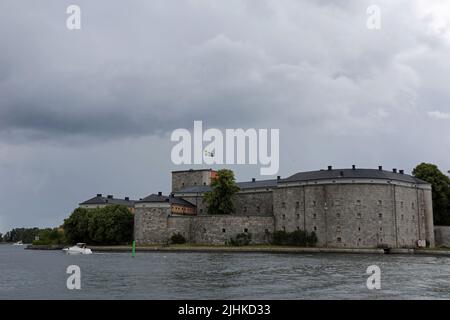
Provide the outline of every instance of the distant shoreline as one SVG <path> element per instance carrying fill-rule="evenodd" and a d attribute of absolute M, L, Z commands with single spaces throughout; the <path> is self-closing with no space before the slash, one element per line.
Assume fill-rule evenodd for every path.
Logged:
<path fill-rule="evenodd" d="M 246 246 L 239 247 L 225 246 L 186 245 L 171 245 L 169 246 L 157 245 L 136 246 L 136 252 L 199 252 L 222 253 L 259 253 L 302 254 L 325 253 L 367 254 L 412 254 L 431 255 L 450 256 L 450 249 L 390 249 L 388 252 L 383 249 L 371 248 L 329 248 L 307 247 L 291 247 L 264 245 Z M 131 252 L 131 245 L 118 245 L 116 246 L 89 246 L 93 252 L 110 252 L 112 253 Z M 61 250 L 64 246 L 56 245 L 28 245 L 24 249 L 33 250 Z"/>

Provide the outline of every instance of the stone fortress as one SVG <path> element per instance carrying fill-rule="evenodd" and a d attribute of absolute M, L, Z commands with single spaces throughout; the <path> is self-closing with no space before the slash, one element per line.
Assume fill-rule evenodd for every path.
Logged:
<path fill-rule="evenodd" d="M 208 214 L 203 198 L 204 193 L 211 189 L 210 184 L 216 173 L 212 169 L 177 171 L 172 171 L 172 193 L 166 196 L 161 193 L 151 195 L 138 201 L 127 200 L 135 215 L 135 239 L 138 244 L 166 244 L 174 233 L 181 233 L 189 243 L 208 244 L 223 244 L 240 233 L 250 233 L 254 244 L 267 243 L 274 231 L 283 230 L 290 232 L 297 230 L 315 231 L 318 239 L 317 247 L 373 248 L 377 247 L 398 248 L 413 248 L 426 241 L 427 245 L 434 246 L 434 236 L 431 185 L 400 170 L 385 171 L 382 167 L 375 169 L 359 169 L 354 166 L 350 169 L 333 169 L 331 166 L 324 170 L 297 173 L 285 179 L 280 178 L 269 180 L 238 182 L 240 190 L 234 197 L 235 213 L 228 215 L 220 215 Z M 98 196 L 79 205 L 85 207 L 94 206 L 108 198 Z"/>

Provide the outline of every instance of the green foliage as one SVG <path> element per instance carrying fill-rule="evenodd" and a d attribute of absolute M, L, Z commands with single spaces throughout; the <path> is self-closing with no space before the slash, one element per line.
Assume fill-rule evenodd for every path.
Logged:
<path fill-rule="evenodd" d="M 68 218 L 64 220 L 63 228 L 66 235 L 67 240 L 71 243 L 86 242 L 91 242 L 85 240 L 90 240 L 88 231 L 89 223 L 90 218 L 96 209 L 89 210 L 84 208 L 76 208 L 73 212 Z"/>
<path fill-rule="evenodd" d="M 35 245 L 58 245 L 65 244 L 66 242 L 65 236 L 63 230 L 58 228 L 49 228 L 41 230 L 40 231 L 38 235 L 39 239 L 40 240 L 34 240 L 32 243 Z"/>
<path fill-rule="evenodd" d="M 293 232 L 277 231 L 273 233 L 272 243 L 275 245 L 298 246 L 315 246 L 318 240 L 315 232 L 307 233 L 309 232 L 301 230 L 297 230 Z"/>
<path fill-rule="evenodd" d="M 241 234 L 237 234 L 236 237 L 232 238 L 230 238 L 229 244 L 233 246 L 242 246 L 249 245 L 251 242 L 251 234 L 247 233 L 239 233 Z"/>
<path fill-rule="evenodd" d="M 437 225 L 450 225 L 450 178 L 440 171 L 436 165 L 428 163 L 420 163 L 413 171 L 413 175 L 418 178 L 428 182 L 432 185 L 432 194 L 433 206 L 434 224 Z"/>
<path fill-rule="evenodd" d="M 64 220 L 63 226 L 66 236 L 68 242 L 73 243 L 81 242 L 95 244 L 111 245 L 116 244 L 130 243 L 133 238 L 133 224 L 134 218 L 127 207 L 119 205 L 113 205 L 102 208 L 92 209 L 76 208 L 70 217 Z"/>
<path fill-rule="evenodd" d="M 173 234 L 170 239 L 172 244 L 182 244 L 186 243 L 186 239 L 185 238 L 182 234 L 178 233 L 177 234 Z"/>
<path fill-rule="evenodd" d="M 234 174 L 232 170 L 223 169 L 218 171 L 217 172 L 217 177 L 211 182 L 211 186 L 212 190 L 204 194 L 204 200 L 207 205 L 209 214 L 230 214 L 234 212 L 234 207 L 232 199 L 233 195 L 239 191 L 239 187 L 236 185 L 235 180 Z"/>
<path fill-rule="evenodd" d="M 42 229 L 40 229 L 36 227 L 34 228 L 15 228 L 10 231 L 7 232 L 3 237 L 3 241 L 6 242 L 16 242 L 21 241 L 24 243 L 32 243 L 41 230 Z"/>

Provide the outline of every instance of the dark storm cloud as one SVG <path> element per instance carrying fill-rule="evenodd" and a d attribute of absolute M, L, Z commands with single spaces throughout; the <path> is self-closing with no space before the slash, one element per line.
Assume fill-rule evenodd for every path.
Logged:
<path fill-rule="evenodd" d="M 385 115 L 392 114 L 403 108 L 406 100 L 414 100 L 420 75 L 410 66 L 414 61 L 402 61 L 399 57 L 415 50 L 416 46 L 429 47 L 428 43 L 420 39 L 436 38 L 419 29 L 420 21 L 406 20 L 389 32 L 370 33 L 365 27 L 367 4 L 361 2 L 231 1 L 224 6 L 217 2 L 179 1 L 170 4 L 160 1 L 123 3 L 119 0 L 106 3 L 78 2 L 82 9 L 82 31 L 70 31 L 65 28 L 66 3 L 7 1 L 1 14 L 0 31 L 3 49 L 0 53 L 1 82 L 0 137 L 7 140 L 46 139 L 57 140 L 73 135 L 96 139 L 163 134 L 200 118 L 212 126 L 256 126 L 270 118 L 274 126 L 288 122 L 298 125 L 314 126 L 329 122 L 339 131 L 386 123 Z M 391 8 L 385 7 L 385 29 L 391 28 L 400 21 L 392 21 Z M 402 2 L 406 13 L 412 15 L 411 7 Z M 415 37 L 403 36 L 410 31 L 418 32 Z"/>
<path fill-rule="evenodd" d="M 376 31 L 366 29 L 367 8 L 373 1 L 349 1 L 247 0 L 205 1 L 197 0 L 75 1 L 82 9 L 82 28 L 79 32 L 66 30 L 66 9 L 73 1 L 2 0 L 0 4 L 0 184 L 0 231 L 19 225 L 57 225 L 78 202 L 98 192 L 141 197 L 158 190 L 169 191 L 170 149 L 169 133 L 176 128 L 192 128 L 193 120 L 203 120 L 205 127 L 234 128 L 280 128 L 280 175 L 287 175 L 299 170 L 317 169 L 330 164 L 344 167 L 353 164 L 375 167 L 380 164 L 410 169 L 420 161 L 434 162 L 447 169 L 450 156 L 450 115 L 448 81 L 450 70 L 450 6 L 445 1 L 431 0 L 376 1 L 381 8 L 382 28 Z M 241 180 L 254 176 L 258 168 L 239 166 L 234 169 Z"/>

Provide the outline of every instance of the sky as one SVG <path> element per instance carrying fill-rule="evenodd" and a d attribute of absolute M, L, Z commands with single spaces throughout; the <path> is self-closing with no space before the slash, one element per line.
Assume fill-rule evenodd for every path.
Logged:
<path fill-rule="evenodd" d="M 203 0 L 63 1 L 1 0 L 0 8 L 0 233 L 15 227 L 51 227 L 60 225 L 79 203 L 99 193 L 137 199 L 158 191 L 170 192 L 170 171 L 188 168 L 174 165 L 169 157 L 174 144 L 169 137 L 176 128 L 192 129 L 195 120 L 201 120 L 207 128 L 263 128 L 280 130 L 280 176 L 286 177 L 299 171 L 316 170 L 332 165 L 341 168 L 356 167 L 412 170 L 420 162 L 436 163 L 445 173 L 450 167 L 450 4 L 444 0 L 329 0 L 304 1 L 296 0 Z M 261 179 L 258 165 L 213 166 L 213 168 L 229 167 L 234 170 L 238 180 Z M 81 30 L 70 30 L 66 28 L 67 6 L 75 4 L 81 8 Z M 367 29 L 367 7 L 375 4 L 381 9 L 380 29 Z"/>

